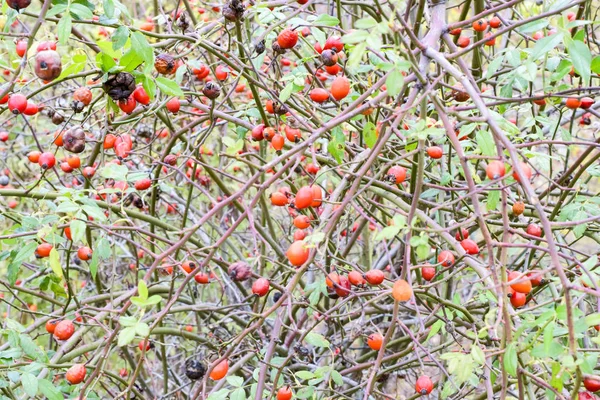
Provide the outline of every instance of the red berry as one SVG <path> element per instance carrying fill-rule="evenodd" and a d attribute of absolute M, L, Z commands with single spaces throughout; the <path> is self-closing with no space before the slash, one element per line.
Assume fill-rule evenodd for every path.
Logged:
<path fill-rule="evenodd" d="M 588 391 L 595 392 L 599 391 L 600 389 L 600 380 L 594 378 L 588 377 L 589 378 L 584 378 L 583 382 L 585 387 Z"/>
<path fill-rule="evenodd" d="M 54 330 L 54 335 L 55 339 L 60 340 L 67 340 L 73 335 L 75 331 L 75 327 L 72 321 L 68 320 L 61 320 L 56 326 Z"/>
<path fill-rule="evenodd" d="M 27 105 L 25 110 L 24 110 L 23 114 L 30 116 L 37 114 L 39 110 L 38 106 L 33 102 L 31 101 L 27 101 Z"/>
<path fill-rule="evenodd" d="M 516 292 L 511 288 L 509 288 L 510 297 L 510 301 L 513 307 L 515 308 L 519 308 L 525 305 L 526 301 L 527 295 L 523 293 Z"/>
<path fill-rule="evenodd" d="M 365 273 L 364 277 L 369 284 L 374 285 L 378 285 L 382 283 L 384 281 L 385 277 L 384 272 L 378 269 L 373 269 L 375 270 L 370 270 Z"/>
<path fill-rule="evenodd" d="M 312 100 L 318 103 L 322 103 L 328 100 L 330 95 L 328 91 L 324 89 L 320 88 L 315 88 L 310 91 L 309 95 L 311 99 Z"/>
<path fill-rule="evenodd" d="M 39 160 L 38 162 L 42 169 L 49 169 L 54 167 L 56 163 L 56 159 L 53 153 L 49 152 L 44 152 L 39 156 Z"/>
<path fill-rule="evenodd" d="M 277 393 L 277 400 L 291 400 L 293 396 L 293 393 L 289 386 L 285 386 L 280 388 Z M 306 3 L 301 3 L 299 2 L 304 0 L 299 0 L 297 1 L 301 4 L 305 4 Z"/>
<path fill-rule="evenodd" d="M 215 77 L 220 81 L 224 81 L 228 78 L 229 74 L 225 67 L 221 65 L 218 65 L 215 69 Z"/>
<path fill-rule="evenodd" d="M 176 114 L 179 112 L 180 108 L 180 102 L 178 98 L 172 98 L 167 102 L 166 106 L 168 110 L 169 111 L 174 114 Z"/>
<path fill-rule="evenodd" d="M 84 365 L 82 364 L 74 364 L 73 366 L 69 368 L 65 376 L 66 380 L 71 384 L 78 384 L 82 382 L 85 378 L 86 374 L 86 369 Z"/>
<path fill-rule="evenodd" d="M 594 104 L 594 100 L 592 98 L 588 97 L 585 97 L 581 99 L 581 101 L 580 108 L 584 109 L 588 109 Z"/>
<path fill-rule="evenodd" d="M 151 185 L 152 183 L 151 179 L 147 178 L 143 178 L 135 182 L 134 186 L 136 190 L 144 190 L 148 189 Z"/>
<path fill-rule="evenodd" d="M 530 180 L 532 176 L 532 171 L 528 164 L 521 162 L 520 161 L 519 165 L 523 171 L 526 180 Z M 521 182 L 521 178 L 515 169 L 513 173 L 513 177 L 517 182 Z"/>
<path fill-rule="evenodd" d="M 461 241 L 461 245 L 467 254 L 474 255 L 478 254 L 479 252 L 479 248 L 476 242 L 470 239 L 465 239 Z"/>
<path fill-rule="evenodd" d="M 565 106 L 570 109 L 576 109 L 580 107 L 581 105 L 581 101 L 579 98 L 571 97 L 572 98 L 567 98 L 567 100 L 565 102 Z"/>
<path fill-rule="evenodd" d="M 487 177 L 491 180 L 499 179 L 505 175 L 506 169 L 504 163 L 504 162 L 496 160 L 490 162 L 486 168 L 486 173 Z"/>
<path fill-rule="evenodd" d="M 429 156 L 430 157 L 434 159 L 440 159 L 443 155 L 443 150 L 441 147 L 437 146 L 432 146 L 427 148 L 427 152 Z"/>
<path fill-rule="evenodd" d="M 225 359 L 215 366 L 212 370 L 210 374 L 210 378 L 213 380 L 219 380 L 223 378 L 227 375 L 228 369 L 229 367 L 228 360 Z"/>
<path fill-rule="evenodd" d="M 541 237 L 542 235 L 542 231 L 541 227 L 536 224 L 531 223 L 531 224 L 528 225 L 526 230 L 527 234 L 531 235 L 532 236 Z"/>
<path fill-rule="evenodd" d="M 495 29 L 501 26 L 502 22 L 501 21 L 498 17 L 495 16 L 489 20 L 489 25 L 490 27 Z"/>
<path fill-rule="evenodd" d="M 57 320 L 50 320 L 46 322 L 45 328 L 48 333 L 53 334 L 57 325 L 60 322 Z"/>
<path fill-rule="evenodd" d="M 470 42 L 470 38 L 465 36 L 460 36 L 457 41 L 457 45 L 462 48 L 465 48 L 469 46 Z"/>
<path fill-rule="evenodd" d="M 424 280 L 429 281 L 433 280 L 433 277 L 434 279 L 436 273 L 436 269 L 433 267 L 425 267 L 421 269 L 421 273 Z"/>
<path fill-rule="evenodd" d="M 309 186 L 305 186 L 300 188 L 295 198 L 294 204 L 297 209 L 302 209 L 310 207 L 314 199 L 314 194 L 313 189 Z"/>
<path fill-rule="evenodd" d="M 339 281 L 335 289 L 336 294 L 340 297 L 345 297 L 349 295 L 350 294 L 351 286 L 349 279 L 345 276 L 339 276 Z"/>
<path fill-rule="evenodd" d="M 482 32 L 485 31 L 488 25 L 487 21 L 484 19 L 480 19 L 472 23 L 472 25 L 474 30 L 478 32 Z"/>
<path fill-rule="evenodd" d="M 323 50 L 334 49 L 338 52 L 338 53 L 343 51 L 344 47 L 343 43 L 342 42 L 341 37 L 337 36 L 332 36 L 327 39 L 323 47 Z"/>
<path fill-rule="evenodd" d="M 10 111 L 14 114 L 24 113 L 27 107 L 27 97 L 19 93 L 10 95 L 8 102 L 8 107 Z"/>
<path fill-rule="evenodd" d="M 440 252 L 437 259 L 440 264 L 445 267 L 449 267 L 453 265 L 455 261 L 455 257 L 454 256 L 450 251 L 446 250 Z"/>
<path fill-rule="evenodd" d="M 433 389 L 433 383 L 429 377 L 427 376 L 421 376 L 417 379 L 416 383 L 415 388 L 418 394 L 425 395 L 430 394 Z"/>
<path fill-rule="evenodd" d="M 378 351 L 381 349 L 383 342 L 383 336 L 379 333 L 372 333 L 372 334 L 368 336 L 367 341 L 368 346 L 373 350 Z"/>
<path fill-rule="evenodd" d="M 396 184 L 400 184 L 403 183 L 406 178 L 406 168 L 405 168 L 401 166 L 393 166 L 388 170 L 387 175 L 388 180 L 389 180 Z"/>
<path fill-rule="evenodd" d="M 331 89 L 331 94 L 337 101 L 341 100 L 347 96 L 350 91 L 350 83 L 346 77 L 340 76 L 335 79 L 332 84 Z"/>
<path fill-rule="evenodd" d="M 460 240 L 465 239 L 469 237 L 469 233 L 467 229 L 463 228 L 462 228 L 455 234 L 455 238 L 456 240 Z"/>
<path fill-rule="evenodd" d="M 252 288 L 252 292 L 256 295 L 260 297 L 261 297 L 265 296 L 268 292 L 270 287 L 270 285 L 269 281 L 265 278 L 259 278 L 253 283 Z"/>
<path fill-rule="evenodd" d="M 43 41 L 39 43 L 36 49 L 36 52 L 39 52 L 49 50 L 56 50 L 57 48 L 56 42 L 48 41 Z"/>
<path fill-rule="evenodd" d="M 89 247 L 82 247 L 78 249 L 77 254 L 80 260 L 86 261 L 92 258 L 93 252 Z"/>
<path fill-rule="evenodd" d="M 144 86 L 139 86 L 134 90 L 133 95 L 134 99 L 139 103 L 143 105 L 148 105 L 150 102 L 150 98 L 149 96 L 143 87 Z"/>
<path fill-rule="evenodd" d="M 197 283 L 202 284 L 208 284 L 209 282 L 209 275 L 207 274 L 201 273 L 197 273 L 194 278 Z"/>
<path fill-rule="evenodd" d="M 16 44 L 16 52 L 19 57 L 23 57 L 26 53 L 27 49 L 27 40 L 19 40 Z"/>
<path fill-rule="evenodd" d="M 298 33 L 288 28 L 286 28 L 277 36 L 277 41 L 281 49 L 288 49 L 293 48 L 296 44 L 298 40 Z"/>
<path fill-rule="evenodd" d="M 118 103 L 119 108 L 124 112 L 128 114 L 131 114 L 135 109 L 137 105 L 137 103 L 134 97 L 132 96 L 131 96 L 124 100 L 119 100 Z"/>

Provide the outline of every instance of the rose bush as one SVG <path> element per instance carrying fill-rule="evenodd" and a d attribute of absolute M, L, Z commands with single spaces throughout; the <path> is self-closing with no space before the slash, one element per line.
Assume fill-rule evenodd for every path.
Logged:
<path fill-rule="evenodd" d="M 582 0 L 431 1 L 323 0 L 124 2 L 117 0 L 6 0 L 1 14 L 0 159 L 0 313 L 0 398 L 5 399 L 42 398 L 231 399 L 413 399 L 423 396 L 454 399 L 591 399 L 600 388 L 597 363 L 600 323 L 600 232 L 598 87 L 600 67 L 595 19 L 599 4 Z"/>

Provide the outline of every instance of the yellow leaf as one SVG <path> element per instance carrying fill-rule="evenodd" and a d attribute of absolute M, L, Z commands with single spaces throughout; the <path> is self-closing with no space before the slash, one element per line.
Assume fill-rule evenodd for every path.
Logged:
<path fill-rule="evenodd" d="M 49 256 L 49 260 L 50 266 L 53 271 L 56 275 L 62 279 L 63 277 L 63 272 L 60 263 L 60 258 L 58 252 L 55 247 L 51 249 Z"/>

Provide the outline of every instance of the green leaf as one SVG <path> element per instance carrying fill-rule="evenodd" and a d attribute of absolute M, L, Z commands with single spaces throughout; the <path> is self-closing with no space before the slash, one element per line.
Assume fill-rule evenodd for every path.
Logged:
<path fill-rule="evenodd" d="M 377 140 L 377 133 L 375 124 L 371 122 L 367 122 L 364 126 L 362 131 L 363 139 L 368 148 L 372 148 L 376 142 Z"/>
<path fill-rule="evenodd" d="M 312 30 L 311 28 L 311 33 L 317 42 L 318 43 L 323 47 L 326 41 L 326 36 L 324 32 L 317 28 L 313 28 Z"/>
<path fill-rule="evenodd" d="M 138 74 L 137 78 L 135 79 L 139 82 L 141 82 L 146 92 L 149 96 L 151 100 L 154 100 L 156 89 L 156 85 L 153 79 L 152 79 L 146 75 L 142 74 Z"/>
<path fill-rule="evenodd" d="M 366 52 L 366 42 L 360 42 L 353 48 L 348 58 L 348 67 L 352 68 L 356 68 L 361 63 L 362 59 Z"/>
<path fill-rule="evenodd" d="M 139 32 L 133 32 L 131 35 L 131 48 L 135 49 L 139 56 L 144 60 L 145 66 L 145 71 L 151 71 L 154 65 L 154 53 L 152 48 L 143 34 Z"/>
<path fill-rule="evenodd" d="M 516 347 L 514 343 L 510 343 L 505 349 L 503 361 L 505 370 L 512 376 L 515 377 L 517 376 L 517 365 L 518 363 Z"/>
<path fill-rule="evenodd" d="M 21 381 L 24 392 L 30 396 L 28 397 L 35 397 L 37 393 L 38 389 L 38 382 L 37 377 L 30 373 L 23 373 L 21 376 Z"/>
<path fill-rule="evenodd" d="M 299 371 L 295 374 L 299 379 L 304 380 L 306 380 L 313 379 L 315 376 L 312 372 L 308 371 Z"/>
<path fill-rule="evenodd" d="M 88 267 L 93 278 L 95 279 L 97 273 L 97 269 L 99 260 L 99 256 L 97 252 L 93 252 L 91 262 L 90 260 L 89 265 Z"/>
<path fill-rule="evenodd" d="M 49 257 L 49 263 L 52 270 L 58 277 L 62 279 L 63 277 L 63 273 L 62 268 L 60 262 L 60 257 L 58 251 L 53 247 L 50 252 Z"/>
<path fill-rule="evenodd" d="M 235 387 L 240 387 L 243 385 L 244 381 L 245 380 L 241 377 L 237 376 L 227 376 L 226 379 L 227 382 L 231 385 Z"/>
<path fill-rule="evenodd" d="M 596 255 L 592 255 L 594 256 L 590 256 L 586 261 L 582 263 L 583 266 L 588 269 L 592 269 L 598 262 L 598 256 Z"/>
<path fill-rule="evenodd" d="M 100 176 L 107 179 L 113 179 L 117 181 L 126 181 L 127 177 L 128 168 L 124 165 L 118 165 L 113 163 L 109 163 L 108 165 L 102 168 L 98 171 Z"/>
<path fill-rule="evenodd" d="M 548 20 L 544 18 L 542 18 L 523 25 L 517 28 L 517 30 L 521 33 L 531 33 L 544 29 L 548 24 Z"/>
<path fill-rule="evenodd" d="M 471 349 L 471 355 L 474 361 L 481 365 L 485 365 L 485 357 L 484 353 L 481 348 L 475 345 L 473 345 Z"/>
<path fill-rule="evenodd" d="M 594 73 L 599 74 L 600 74 L 600 56 L 595 56 L 597 57 L 594 57 L 591 63 L 591 69 Z"/>
<path fill-rule="evenodd" d="M 129 38 L 129 30 L 126 26 L 122 25 L 117 28 L 110 38 L 113 44 L 113 50 L 118 50 L 123 48 L 127 42 Z M 120 64 L 123 65 L 122 61 Z"/>
<path fill-rule="evenodd" d="M 373 28 L 377 25 L 377 21 L 372 17 L 365 17 L 367 18 L 362 18 L 356 21 L 354 25 L 356 29 L 369 29 Z"/>
<path fill-rule="evenodd" d="M 579 73 L 583 81 L 586 85 L 589 81 L 591 73 L 591 65 L 592 57 L 589 49 L 587 45 L 580 41 L 574 40 L 566 41 L 567 49 L 568 53 L 571 58 L 575 70 Z"/>
<path fill-rule="evenodd" d="M 18 272 L 22 262 L 30 258 L 34 253 L 37 246 L 37 242 L 32 241 L 19 250 L 19 252 L 14 256 L 13 260 L 7 269 L 8 276 L 7 277 L 10 284 L 14 285 L 17 279 Z"/>
<path fill-rule="evenodd" d="M 73 15 L 79 19 L 92 19 L 94 15 L 93 14 L 93 10 L 81 4 L 75 2 L 71 2 L 70 5 L 70 11 Z M 90 4 L 92 3 L 87 3 Z"/>
<path fill-rule="evenodd" d="M 483 130 L 479 130 L 476 135 L 476 139 L 478 146 L 481 150 L 483 155 L 490 156 L 495 156 L 496 152 L 494 143 L 493 138 L 490 132 Z M 462 130 L 461 133 L 462 135 Z"/>
<path fill-rule="evenodd" d="M 279 95 L 279 101 L 284 102 L 288 100 L 293 92 L 294 88 L 294 81 L 289 81 Z"/>
<path fill-rule="evenodd" d="M 72 20 L 70 14 L 64 14 L 57 24 L 57 31 L 59 42 L 60 44 L 65 45 L 67 42 L 71 32 L 72 24 Z"/>
<path fill-rule="evenodd" d="M 486 207 L 487 211 L 492 211 L 497 209 L 497 207 L 500 197 L 500 192 L 497 190 L 492 190 L 488 193 Z"/>
<path fill-rule="evenodd" d="M 342 163 L 345 146 L 345 137 L 343 131 L 338 127 L 333 129 L 332 138 L 327 147 L 328 151 L 336 160 L 340 164 Z"/>
<path fill-rule="evenodd" d="M 115 9 L 115 5 L 113 0 L 103 0 L 103 6 L 104 12 L 107 18 L 112 19 L 114 16 Z"/>
<path fill-rule="evenodd" d="M 28 336 L 24 334 L 19 334 L 19 341 L 20 347 L 27 356 L 34 360 L 40 361 L 44 361 L 46 359 L 46 355 L 34 341 Z"/>
<path fill-rule="evenodd" d="M 590 314 L 585 317 L 585 321 L 588 327 L 597 326 L 595 325 L 600 325 L 600 313 L 592 313 L 594 314 Z"/>
<path fill-rule="evenodd" d="M 9 318 L 5 319 L 6 325 L 6 326 L 9 330 L 13 330 L 20 333 L 25 332 L 26 328 L 18 322 L 12 319 Z"/>
<path fill-rule="evenodd" d="M 379 231 L 375 237 L 375 241 L 378 242 L 384 240 L 391 240 L 399 233 L 401 228 L 398 226 L 392 225 L 384 228 L 380 231 Z"/>
<path fill-rule="evenodd" d="M 426 340 L 427 341 L 437 334 L 441 329 L 444 323 L 442 320 L 438 320 L 432 325 L 429 333 Z"/>
<path fill-rule="evenodd" d="M 97 252 L 99 257 L 104 260 L 108 259 L 111 255 L 111 248 L 109 242 L 106 238 L 107 237 L 103 237 L 97 242 L 95 252 Z"/>
<path fill-rule="evenodd" d="M 232 400 L 246 400 L 246 394 L 244 389 L 240 387 L 241 388 L 238 388 L 231 393 L 230 398 Z"/>
<path fill-rule="evenodd" d="M 118 346 L 121 347 L 125 346 L 132 342 L 134 340 L 136 332 L 134 327 L 127 327 L 122 330 L 119 334 L 118 341 Z"/>
<path fill-rule="evenodd" d="M 15 261 L 21 262 L 27 260 L 34 254 L 35 250 L 37 247 L 37 243 L 35 242 L 31 242 L 26 245 L 27 246 L 22 247 L 14 258 L 14 262 Z"/>
<path fill-rule="evenodd" d="M 145 303 L 147 305 L 154 305 L 159 303 L 162 301 L 162 297 L 158 295 L 153 295 L 148 298 Z"/>
<path fill-rule="evenodd" d="M 563 36 L 563 32 L 558 32 L 552 35 L 544 37 L 538 40 L 533 48 L 530 53 L 529 58 L 534 61 L 538 60 L 542 56 L 546 54 L 553 49 L 562 42 Z"/>
<path fill-rule="evenodd" d="M 236 155 L 244 146 L 244 141 L 245 140 L 241 139 L 236 140 L 230 137 L 225 136 L 222 139 L 223 144 L 227 147 L 226 154 L 232 155 Z"/>
<path fill-rule="evenodd" d="M 325 348 L 330 346 L 330 343 L 323 335 L 313 332 L 308 333 L 305 338 L 306 342 L 316 347 L 321 347 Z"/>
<path fill-rule="evenodd" d="M 395 97 L 400 94 L 404 82 L 404 78 L 400 70 L 399 71 L 397 68 L 390 72 L 386 80 L 386 84 L 388 95 L 392 97 Z"/>
<path fill-rule="evenodd" d="M 53 6 L 52 7 L 48 12 L 47 11 L 46 17 L 51 17 L 64 12 L 67 10 L 67 4 L 57 4 Z"/>
<path fill-rule="evenodd" d="M 44 395 L 46 399 L 51 400 L 63 400 L 64 397 L 60 390 L 54 387 L 54 385 L 49 381 L 45 379 L 38 380 L 38 384 L 40 392 Z"/>
<path fill-rule="evenodd" d="M 368 31 L 362 30 L 356 30 L 347 34 L 342 37 L 342 42 L 345 44 L 354 44 L 361 43 L 365 42 L 370 35 Z"/>
<path fill-rule="evenodd" d="M 63 197 L 59 197 L 57 200 L 58 204 L 59 202 L 57 209 L 56 207 L 55 212 L 60 213 L 68 213 L 78 211 L 81 207 L 76 203 L 69 199 Z"/>
<path fill-rule="evenodd" d="M 176 82 L 167 78 L 163 77 L 156 77 L 156 83 L 157 87 L 164 93 L 170 96 L 180 97 L 184 96 L 184 93 Z"/>
<path fill-rule="evenodd" d="M 301 399 L 306 399 L 312 397 L 314 392 L 314 387 L 312 386 L 308 386 L 306 387 L 302 387 L 296 394 L 296 398 Z"/>
<path fill-rule="evenodd" d="M 497 71 L 500 67 L 501 66 L 504 59 L 503 55 L 498 55 L 489 63 L 485 77 L 488 78 L 492 77 Z"/>
<path fill-rule="evenodd" d="M 333 381 L 334 381 L 336 385 L 341 386 L 343 385 L 343 380 L 342 376 L 338 371 L 334 370 L 332 370 L 331 373 L 331 377 Z"/>
<path fill-rule="evenodd" d="M 148 337 L 150 333 L 148 324 L 144 322 L 138 322 L 135 326 L 135 330 L 136 334 L 142 337 Z"/>
<path fill-rule="evenodd" d="M 138 321 L 137 320 L 135 317 L 126 316 L 124 317 L 120 317 L 119 320 L 119 324 L 123 326 L 124 327 L 132 327 L 136 325 Z"/>
<path fill-rule="evenodd" d="M 338 26 L 340 22 L 338 18 L 331 16 L 327 14 L 320 14 L 312 23 L 313 25 L 324 26 Z"/>
<path fill-rule="evenodd" d="M 223 400 L 228 399 L 230 391 L 229 389 L 222 389 L 218 391 L 211 394 L 210 394 L 206 400 Z"/>
<path fill-rule="evenodd" d="M 138 285 L 138 294 L 140 298 L 140 299 L 144 300 L 148 299 L 148 288 L 146 282 L 143 280 L 139 280 Z"/>

